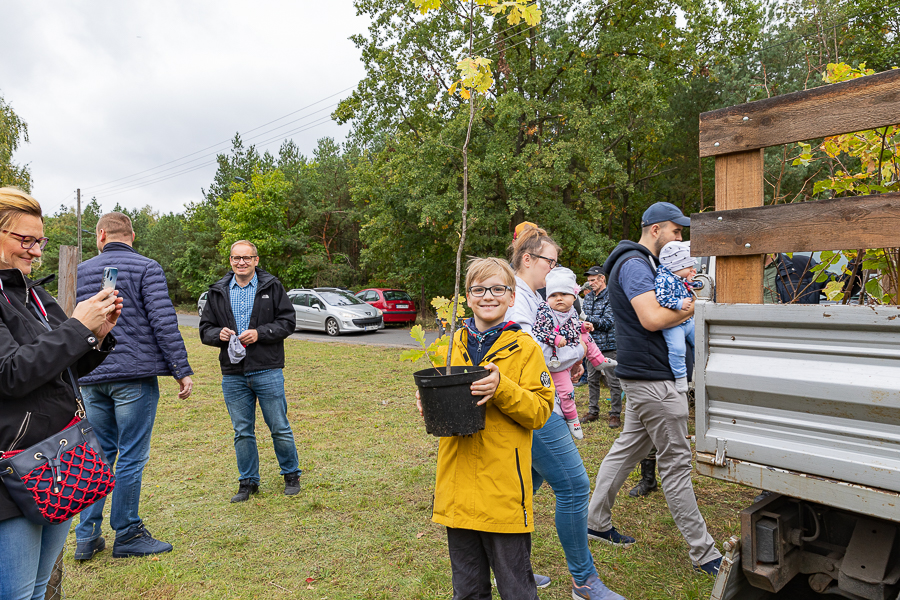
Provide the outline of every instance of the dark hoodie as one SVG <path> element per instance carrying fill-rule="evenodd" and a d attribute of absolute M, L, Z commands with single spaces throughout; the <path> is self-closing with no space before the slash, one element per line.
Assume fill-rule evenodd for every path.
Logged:
<path fill-rule="evenodd" d="M 609 273 L 609 297 L 615 320 L 618 365 L 615 371 L 617 377 L 628 379 L 657 381 L 662 380 L 675 380 L 669 364 L 667 346 L 661 331 L 652 332 L 645 329 L 642 325 L 618 278 L 621 267 L 628 259 L 635 258 L 645 261 L 655 271 L 658 265 L 658 260 L 647 248 L 635 242 L 623 240 L 617 246 L 603 265 L 604 272 Z M 693 366 L 693 350 L 686 352 L 688 377 L 690 377 Z"/>

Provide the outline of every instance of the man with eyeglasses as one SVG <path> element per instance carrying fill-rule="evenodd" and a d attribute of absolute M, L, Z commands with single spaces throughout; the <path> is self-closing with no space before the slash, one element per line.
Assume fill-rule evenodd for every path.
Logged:
<path fill-rule="evenodd" d="M 233 270 L 210 287 L 199 327 L 203 344 L 219 347 L 223 395 L 234 429 L 234 443 L 239 474 L 239 490 L 230 502 L 243 502 L 258 491 L 260 481 L 258 452 L 255 434 L 256 405 L 257 401 L 273 438 L 274 450 L 285 482 L 284 495 L 293 496 L 300 492 L 298 458 L 293 433 L 288 419 L 283 372 L 285 360 L 283 340 L 295 331 L 295 310 L 283 286 L 277 278 L 260 268 L 257 247 L 246 239 L 232 243 L 229 261 Z"/>
<path fill-rule="evenodd" d="M 187 399 L 192 391 L 191 369 L 163 270 L 157 262 L 138 253 L 132 247 L 135 237 L 130 218 L 119 211 L 102 215 L 96 226 L 98 255 L 78 265 L 77 300 L 81 302 L 101 290 L 104 268 L 118 268 L 116 287 L 125 302 L 116 329 L 117 345 L 100 367 L 79 380 L 87 415 L 110 463 L 115 463 L 116 487 L 110 499 L 109 525 L 116 533 L 112 557 L 144 556 L 172 551 L 171 544 L 153 538 L 138 513 L 143 469 L 149 457 L 151 436 L 159 398 L 158 375 L 172 376 L 179 384 L 178 398 Z M 82 511 L 76 531 L 75 560 L 88 560 L 106 547 L 101 532 L 104 498 Z"/>

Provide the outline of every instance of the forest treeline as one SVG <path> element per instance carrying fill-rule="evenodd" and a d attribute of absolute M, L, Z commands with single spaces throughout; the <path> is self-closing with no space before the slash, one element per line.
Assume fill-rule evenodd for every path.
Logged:
<path fill-rule="evenodd" d="M 560 262 L 578 271 L 603 259 L 620 238 L 637 238 L 642 210 L 655 201 L 670 201 L 689 213 L 710 209 L 714 202 L 714 161 L 698 159 L 699 113 L 822 85 L 828 64 L 841 63 L 881 71 L 900 65 L 900 1 L 848 0 L 608 0 L 560 0 L 539 4 L 544 16 L 539 27 L 511 26 L 482 14 L 477 24 L 475 50 L 491 60 L 496 84 L 478 105 L 470 146 L 468 255 L 504 255 L 515 225 L 526 219 L 547 228 L 561 245 Z M 398 286 L 424 298 L 451 293 L 462 196 L 461 146 L 468 121 L 467 103 L 447 94 L 462 47 L 464 20 L 450 8 L 425 18 L 407 0 L 356 0 L 357 9 L 371 21 L 367 33 L 353 37 L 368 73 L 332 116 L 352 129 L 343 145 L 324 137 L 309 157 L 288 140 L 276 154 L 261 153 L 235 136 L 230 152 L 220 155 L 214 180 L 183 213 L 158 214 L 154 209 L 124 210 L 134 220 L 137 250 L 158 260 L 166 271 L 175 301 L 191 301 L 226 271 L 229 243 L 242 237 L 257 242 L 264 266 L 289 286 Z M 819 142 L 766 149 L 766 203 L 793 202 L 833 196 L 835 189 L 814 184 L 859 165 L 854 156 L 825 156 Z M 4 182 L 30 183 L 27 169 L 13 165 L 10 155 L 28 130 L 0 98 L 0 160 Z M 59 244 L 75 244 L 75 209 L 63 206 L 47 219 L 46 230 L 51 242 L 39 273 L 56 271 Z M 95 199 L 85 207 L 83 228 L 92 232 L 101 209 Z M 84 258 L 96 254 L 91 233 L 85 233 Z"/>

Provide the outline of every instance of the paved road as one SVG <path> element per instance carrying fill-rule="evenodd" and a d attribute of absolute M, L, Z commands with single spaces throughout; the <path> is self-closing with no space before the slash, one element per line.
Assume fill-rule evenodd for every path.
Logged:
<path fill-rule="evenodd" d="M 416 347 L 417 343 L 409 336 L 409 327 L 401 327 L 394 325 L 389 325 L 385 329 L 374 332 L 348 334 L 332 337 L 323 332 L 306 331 L 294 333 L 290 338 L 295 339 L 320 342 L 371 345 L 395 347 Z M 197 315 L 183 314 L 178 314 L 179 325 L 198 328 L 200 319 Z M 426 331 L 426 341 L 429 343 L 437 337 L 437 331 Z"/>

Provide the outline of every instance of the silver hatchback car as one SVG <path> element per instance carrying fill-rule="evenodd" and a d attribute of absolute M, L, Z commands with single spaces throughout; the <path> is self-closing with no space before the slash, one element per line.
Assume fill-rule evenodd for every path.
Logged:
<path fill-rule="evenodd" d="M 287 293 L 294 306 L 296 317 L 296 328 L 323 331 L 332 336 L 336 336 L 342 333 L 355 332 L 374 331 L 385 328 L 382 311 L 362 301 L 349 292 L 338 288 L 315 288 L 313 289 L 292 289 Z"/>

